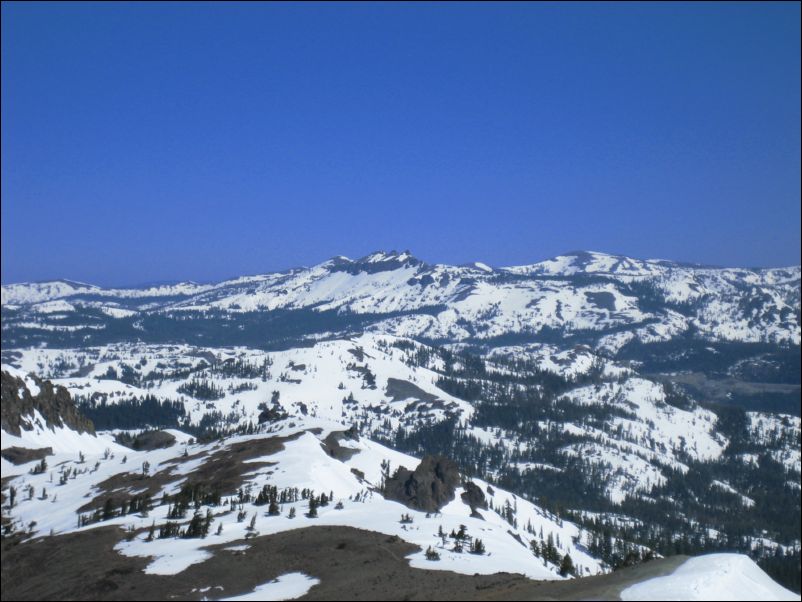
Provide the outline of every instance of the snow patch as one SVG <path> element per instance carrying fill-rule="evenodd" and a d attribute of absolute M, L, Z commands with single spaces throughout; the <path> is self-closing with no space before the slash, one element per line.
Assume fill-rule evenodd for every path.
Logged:
<path fill-rule="evenodd" d="M 642 601 L 663 600 L 800 600 L 800 596 L 782 587 L 774 581 L 748 557 L 740 554 L 710 554 L 689 559 L 677 568 L 672 574 L 647 580 L 625 589 L 621 593 L 621 599 Z"/>
<path fill-rule="evenodd" d="M 256 586 L 253 592 L 237 596 L 220 599 L 227 601 L 252 601 L 275 600 L 288 600 L 297 598 L 303 596 L 314 586 L 320 583 L 319 579 L 311 577 L 299 572 L 295 572 L 282 575 L 272 581 Z"/>

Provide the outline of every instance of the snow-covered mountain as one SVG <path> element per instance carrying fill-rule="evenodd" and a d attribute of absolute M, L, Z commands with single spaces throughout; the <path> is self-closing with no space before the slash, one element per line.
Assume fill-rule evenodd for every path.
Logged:
<path fill-rule="evenodd" d="M 263 423 L 275 416 L 332 421 L 368 437 L 421 454 L 432 448 L 455 456 L 475 474 L 504 483 L 515 483 L 516 492 L 536 498 L 564 489 L 567 478 L 584 493 L 573 496 L 571 510 L 590 520 L 586 510 L 602 508 L 622 510 L 637 500 L 676 506 L 676 481 L 689 473 L 724 508 L 733 503 L 758 516 L 774 498 L 749 474 L 769 474 L 763 455 L 770 454 L 780 473 L 798 497 L 800 468 L 800 418 L 760 412 L 745 412 L 743 427 L 700 405 L 668 384 L 642 377 L 630 368 L 596 355 L 583 346 L 564 353 L 548 347 L 528 353 L 537 360 L 524 365 L 500 352 L 497 358 L 480 361 L 395 336 L 367 333 L 357 337 L 322 341 L 310 346 L 270 352 L 244 347 L 204 347 L 185 345 L 118 344 L 77 349 L 34 348 L 16 351 L 12 360 L 18 373 L 40 373 L 68 391 L 103 428 L 159 427 L 233 430 Z M 724 523 L 705 524 L 686 516 L 679 519 L 686 528 L 726 547 Z M 798 538 L 764 530 L 758 539 L 765 550 L 798 546 Z M 513 409 L 512 422 L 503 417 Z M 709 519 L 709 502 L 702 506 Z"/>
<path fill-rule="evenodd" d="M 492 349 L 508 339 L 545 342 L 561 332 L 613 354 L 629 342 L 654 343 L 688 336 L 705 341 L 730 341 L 800 345 L 800 268 L 764 269 L 739 269 L 692 266 L 661 260 L 639 260 L 600 253 L 574 253 L 531 265 L 493 269 L 481 262 L 464 266 L 430 265 L 405 252 L 377 252 L 357 260 L 339 256 L 313 267 L 234 279 L 211 285 L 182 284 L 138 289 L 109 289 L 67 282 L 3 285 L 2 294 L 4 330 L 8 344 L 15 346 L 69 334 L 69 341 L 109 342 L 126 336 L 155 337 L 162 321 L 169 320 L 177 337 L 182 325 L 221 317 L 236 326 L 249 327 L 254 313 L 303 312 L 305 325 L 292 335 L 312 338 L 347 331 L 350 327 L 434 341 L 477 344 Z M 269 331 L 262 333 L 264 345 L 274 341 Z M 219 343 L 231 341 L 218 333 Z"/>
<path fill-rule="evenodd" d="M 10 595 L 27 597 L 61 574 L 60 595 L 105 598 L 110 587 L 136 598 L 157 579 L 159 592 L 197 597 L 211 592 L 215 599 L 234 596 L 295 597 L 333 587 L 343 588 L 342 577 L 319 565 L 299 562 L 275 581 L 229 565 L 232 556 L 254 563 L 263 546 L 281 536 L 302 540 L 298 533 L 313 533 L 313 550 L 335 530 L 338 551 L 380 535 L 386 537 L 385 550 L 402 541 L 405 557 L 395 559 L 417 575 L 458 573 L 472 584 L 483 575 L 517 573 L 529 579 L 559 582 L 585 576 L 591 592 L 619 591 L 622 599 L 654 599 L 667 587 L 685 599 L 710 599 L 722 593 L 762 599 L 799 599 L 775 583 L 746 556 L 727 554 L 695 558 L 679 565 L 654 562 L 656 570 L 607 580 L 608 567 L 588 552 L 594 534 L 484 480 L 451 473 L 447 461 L 429 473 L 415 471 L 414 479 L 433 479 L 445 493 L 435 510 L 416 508 L 414 496 L 399 501 L 390 496 L 388 483 L 420 460 L 371 441 L 352 430 L 343 431 L 341 422 L 296 409 L 295 416 L 274 417 L 255 432 L 202 443 L 179 431 L 169 429 L 129 447 L 119 444 L 111 433 L 79 433 L 64 425 L 24 424 L 17 436 L 3 431 L 4 457 L 10 443 L 46 453 L 35 459 L 2 460 L 4 484 L 4 530 L 15 546 L 4 551 L 17 571 L 4 571 L 4 599 Z M 43 540 L 67 554 L 85 554 L 83 578 L 74 581 L 60 562 L 37 565 L 38 579 L 22 588 L 20 574 L 36 560 L 37 548 L 18 542 Z M 21 398 L 40 397 L 39 385 L 24 372 L 4 366 L 3 382 L 17 388 Z M 532 581 L 497 580 L 474 586 L 486 592 L 543 587 Z M 99 592 L 86 577 L 100 565 L 122 567 L 105 572 Z M 100 532 L 108 538 L 101 562 L 95 542 Z M 351 596 L 370 593 L 364 585 L 348 585 Z M 561 596 L 574 597 L 577 593 L 567 582 Z M 320 360 L 325 348 L 311 354 Z M 427 594 L 441 590 L 442 582 Z M 62 445 L 50 446 L 55 437 Z M 394 599 L 399 592 L 383 594 Z"/>
<path fill-rule="evenodd" d="M 43 450 L 46 455 L 14 464 L 2 458 L 4 486 L 8 503 L 3 516 L 7 531 L 27 539 L 84 532 L 95 527 L 120 526 L 133 536 L 125 537 L 121 529 L 115 551 L 124 556 L 147 557 L 144 574 L 172 575 L 210 559 L 209 545 L 226 544 L 246 551 L 252 538 L 306 527 L 343 526 L 383 533 L 419 547 L 419 551 L 407 557 L 412 567 L 454 571 L 471 575 L 511 571 L 536 579 L 561 579 L 572 576 L 560 571 L 563 556 L 571 555 L 577 575 L 597 574 L 608 570 L 582 544 L 588 533 L 527 501 L 478 479 L 464 479 L 455 471 L 456 485 L 435 512 L 410 507 L 383 495 L 383 482 L 401 466 L 414 469 L 421 461 L 344 430 L 341 422 L 300 412 L 294 417 L 277 419 L 257 432 L 203 444 L 177 430 L 166 430 L 167 444 L 137 451 L 118 444 L 110 433 L 84 434 L 62 427 L 26 423 L 16 436 L 3 430 L 3 449 Z M 154 531 L 172 523 L 183 531 L 192 523 L 192 510 L 211 521 L 202 536 L 154 537 Z M 544 537 L 554 548 L 554 557 L 542 558 L 533 553 L 528 541 Z M 4 366 L 3 379 L 31 395 L 14 370 Z M 259 496 L 275 487 L 275 508 Z M 318 510 L 310 511 L 310 496 L 321 500 Z M 178 513 L 175 508 L 190 500 L 195 505 Z M 192 491 L 192 500 L 183 499 Z"/>
<path fill-rule="evenodd" d="M 183 419 L 192 424 L 215 422 L 233 427 L 257 424 L 268 400 L 271 406 L 299 419 L 308 416 L 358 426 L 363 433 L 390 439 L 401 429 L 413 431 L 446 421 L 456 422 L 484 445 L 524 455 L 537 453 L 537 442 L 512 431 L 498 431 L 475 423 L 475 406 L 437 386 L 444 374 L 445 362 L 433 350 L 412 341 L 387 335 L 366 334 L 352 339 L 323 341 L 309 347 L 267 352 L 246 348 L 204 348 L 192 346 L 115 345 L 78 350 L 32 349 L 20 351 L 14 362 L 24 371 L 44 374 L 79 399 L 112 406 L 123 400 L 150 396 L 181 406 Z M 610 362 L 598 364 L 607 381 L 572 388 L 554 401 L 581 410 L 595 406 L 610 417 L 597 424 L 585 417 L 557 422 L 545 415 L 535 426 L 553 431 L 560 428 L 570 443 L 561 447 L 561 455 L 575 455 L 604 469 L 606 493 L 617 502 L 638 491 L 647 491 L 666 480 L 667 470 L 687 470 L 687 461 L 717 461 L 728 444 L 728 436 L 717 428 L 717 415 L 696 405 L 682 408 L 667 404 L 664 385 L 641 378 L 627 369 Z M 578 356 L 574 370 L 568 354 L 544 355 L 541 366 L 576 379 L 595 367 Z M 416 365 L 414 359 L 420 353 L 432 354 L 426 365 Z M 790 467 L 799 471 L 799 452 L 787 457 Z M 503 372 L 506 365 L 488 362 L 487 369 Z M 525 471 L 532 461 L 520 461 L 520 467 Z M 763 420 L 773 421 L 767 413 Z"/>
<path fill-rule="evenodd" d="M 15 541 L 38 542 L 51 535 L 75 550 L 102 549 L 129 578 L 96 576 L 127 590 L 126 596 L 225 597 L 258 592 L 324 592 L 332 597 L 354 596 L 325 555 L 310 564 L 309 545 L 329 542 L 354 562 L 364 562 L 357 550 L 390 548 L 390 572 L 425 584 L 434 571 L 464 598 L 499 586 L 514 597 L 600 598 L 614 580 L 617 596 L 644 597 L 692 583 L 700 572 L 718 575 L 713 589 L 694 584 L 682 597 L 710 596 L 712 591 L 739 591 L 759 597 L 783 597 L 754 561 L 785 583 L 794 583 L 800 551 L 800 421 L 799 416 L 800 268 L 735 270 L 578 251 L 528 266 L 494 268 L 479 262 L 461 266 L 429 265 L 406 252 L 377 252 L 357 260 L 339 256 L 315 266 L 207 284 L 184 282 L 114 290 L 70 281 L 2 286 L 4 525 Z M 230 569 L 241 558 L 273 558 L 299 545 L 297 557 L 269 583 Z M 705 552 L 746 554 L 701 557 L 681 566 L 678 557 L 639 565 L 645 555 L 699 554 Z M 14 561 L 28 567 L 46 562 L 24 544 Z M 531 579 L 554 580 L 556 590 L 529 590 Z M 575 572 L 586 589 L 558 589 Z M 327 493 L 317 517 L 307 516 L 310 496 L 318 502 Z M 757 585 L 751 589 L 730 575 L 733 566 Z M 214 534 L 194 538 L 208 517 Z M 74 586 L 72 597 L 105 597 Z M 479 538 L 482 553 L 458 552 Z M 670 567 L 689 578 L 665 582 Z M 402 580 L 392 591 L 415 597 Z M 523 575 L 498 582 L 501 569 Z M 38 597 L 62 596 L 40 586 Z"/>

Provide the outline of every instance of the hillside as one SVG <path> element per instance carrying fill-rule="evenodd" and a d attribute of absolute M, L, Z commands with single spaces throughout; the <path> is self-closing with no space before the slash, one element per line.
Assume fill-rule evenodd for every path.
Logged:
<path fill-rule="evenodd" d="M 254 432 L 203 443 L 172 429 L 158 446 L 137 450 L 117 444 L 109 434 L 87 434 L 95 442 L 60 436 L 75 445 L 60 448 L 37 460 L 13 465 L 3 458 L 4 496 L 3 599 L 69 598 L 98 599 L 141 599 L 144 594 L 203 600 L 209 591 L 217 597 L 247 595 L 299 597 L 307 592 L 316 599 L 346 595 L 353 598 L 396 599 L 404 589 L 421 597 L 488 599 L 524 595 L 574 598 L 576 594 L 649 598 L 675 567 L 696 574 L 712 561 L 716 570 L 733 563 L 752 577 L 752 585 L 739 593 L 774 599 L 798 599 L 772 582 L 748 559 L 734 555 L 695 559 L 697 564 L 657 561 L 601 578 L 610 569 L 586 552 L 592 534 L 515 495 L 455 472 L 441 459 L 433 473 L 416 459 L 375 443 L 322 417 L 282 418 Z M 432 511 L 417 510 L 412 497 L 401 502 L 388 499 L 391 481 L 404 478 L 402 467 L 416 468 L 415 478 L 438 481 L 445 496 Z M 21 437 L 30 450 L 42 447 L 60 428 L 49 424 L 42 429 L 22 427 Z M 715 590 L 702 590 L 703 598 L 735 587 L 725 569 Z M 348 580 L 342 569 L 362 563 L 360 581 Z M 542 582 L 567 580 L 579 584 L 547 587 Z M 269 574 L 254 570 L 268 558 Z M 384 550 L 389 556 L 367 556 L 372 549 Z M 70 572 L 77 557 L 85 568 Z M 4 370 L 4 383 L 17 378 Z M 311 553 L 329 548 L 336 554 Z"/>

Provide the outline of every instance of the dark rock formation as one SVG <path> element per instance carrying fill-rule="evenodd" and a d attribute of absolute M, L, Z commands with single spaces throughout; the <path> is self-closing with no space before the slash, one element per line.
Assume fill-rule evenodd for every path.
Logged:
<path fill-rule="evenodd" d="M 53 454 L 51 447 L 47 447 L 34 449 L 23 448 L 14 446 L 4 449 L 0 453 L 1 457 L 16 465 L 22 464 L 36 460 L 40 460 L 45 457 Z"/>
<path fill-rule="evenodd" d="M 0 377 L 0 426 L 8 433 L 19 436 L 22 429 L 31 430 L 34 411 L 38 411 L 44 419 L 47 427 L 66 427 L 76 431 L 94 434 L 94 424 L 78 410 L 66 389 L 60 386 L 55 386 L 49 381 L 39 379 L 34 376 L 30 376 L 41 391 L 34 397 L 23 380 L 3 370 Z"/>
<path fill-rule="evenodd" d="M 325 438 L 321 445 L 324 450 L 332 457 L 344 462 L 348 460 L 356 454 L 358 450 L 340 445 L 340 441 L 350 439 L 354 439 L 352 428 L 347 431 L 333 431 Z M 358 434 L 356 434 L 356 440 L 358 440 Z"/>
<path fill-rule="evenodd" d="M 472 515 L 479 516 L 477 509 L 487 509 L 488 507 L 483 491 L 474 482 L 467 482 L 464 487 L 465 491 L 462 493 L 461 498 L 464 503 L 470 506 L 472 511 Z"/>
<path fill-rule="evenodd" d="M 455 498 L 455 488 L 460 484 L 460 476 L 456 463 L 447 457 L 426 455 L 413 473 L 405 467 L 400 467 L 395 471 L 394 475 L 386 480 L 384 488 L 384 494 L 387 499 L 398 501 L 411 508 L 429 512 L 436 511 Z"/>

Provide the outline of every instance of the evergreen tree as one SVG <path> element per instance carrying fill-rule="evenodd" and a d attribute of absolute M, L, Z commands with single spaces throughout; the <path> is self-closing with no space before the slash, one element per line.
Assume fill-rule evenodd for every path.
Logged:
<path fill-rule="evenodd" d="M 113 502 L 111 498 L 107 498 L 104 504 L 103 512 L 102 516 L 102 520 L 108 520 L 114 517 L 115 515 L 114 509 Z"/>
<path fill-rule="evenodd" d="M 559 573 L 562 576 L 574 575 L 576 574 L 574 565 L 570 555 L 566 553 L 562 560 L 560 564 L 560 568 Z"/>

